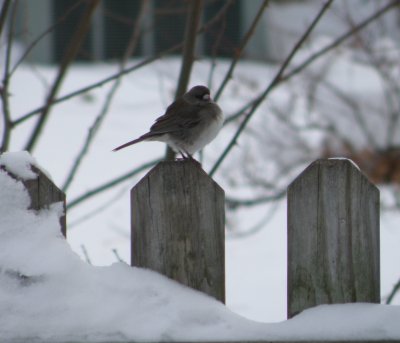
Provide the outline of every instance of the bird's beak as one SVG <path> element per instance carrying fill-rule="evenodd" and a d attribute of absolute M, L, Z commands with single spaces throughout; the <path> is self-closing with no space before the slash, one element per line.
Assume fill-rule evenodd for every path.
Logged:
<path fill-rule="evenodd" d="M 209 94 L 205 94 L 203 97 L 203 100 L 210 101 L 211 99 L 211 98 Z"/>

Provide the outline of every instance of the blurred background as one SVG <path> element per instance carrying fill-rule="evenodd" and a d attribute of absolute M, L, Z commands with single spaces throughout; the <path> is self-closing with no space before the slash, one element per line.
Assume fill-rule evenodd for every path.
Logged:
<path fill-rule="evenodd" d="M 115 146 L 143 134 L 173 100 L 188 88 L 197 84 L 207 85 L 225 113 L 226 123 L 219 136 L 196 157 L 226 192 L 226 223 L 227 305 L 234 311 L 252 319 L 263 321 L 277 321 L 286 319 L 286 187 L 312 161 L 319 158 L 340 157 L 351 158 L 381 191 L 381 271 L 383 303 L 399 303 L 400 273 L 400 192 L 400 9 L 398 1 L 355 0 L 351 1 L 289 0 L 270 1 L 220 0 L 113 0 L 2 0 L 0 23 L 1 112 L 0 127 L 1 152 L 27 150 L 49 171 L 54 181 L 67 195 L 68 240 L 74 250 L 88 263 L 103 265 L 130 260 L 129 191 L 157 161 L 165 157 L 165 146 L 160 143 L 144 143 L 118 153 L 110 153 Z"/>

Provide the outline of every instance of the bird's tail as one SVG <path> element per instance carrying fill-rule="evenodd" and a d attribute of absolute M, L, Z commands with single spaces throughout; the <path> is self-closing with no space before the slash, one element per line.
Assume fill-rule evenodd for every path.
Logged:
<path fill-rule="evenodd" d="M 112 151 L 117 151 L 126 147 L 140 142 L 146 139 L 147 138 L 142 136 L 138 138 L 128 142 L 113 149 Z"/>

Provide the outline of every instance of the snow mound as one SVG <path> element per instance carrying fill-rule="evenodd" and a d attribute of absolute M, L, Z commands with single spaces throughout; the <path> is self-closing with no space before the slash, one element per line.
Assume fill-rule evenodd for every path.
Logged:
<path fill-rule="evenodd" d="M 366 304 L 330 305 L 308 310 L 294 318 L 285 322 L 273 324 L 264 324 L 247 320 L 231 312 L 221 303 L 203 294 L 185 287 L 157 273 L 119 263 L 106 267 L 94 267 L 82 261 L 72 251 L 60 232 L 59 217 L 62 213 L 60 204 L 55 204 L 48 209 L 37 212 L 28 210 L 29 197 L 21 182 L 10 177 L 4 170 L 0 170 L 0 336 L 3 342 L 128 341 L 154 341 L 247 340 L 324 339 L 328 340 L 343 339 L 400 339 L 400 329 L 398 322 L 400 315 L 400 307 Z M 27 167 L 33 160 L 27 153 L 18 153 L 1 158 L 1 162 L 26 176 Z"/>
<path fill-rule="evenodd" d="M 6 152 L 0 155 L 0 166 L 4 166 L 5 169 L 24 180 L 27 180 L 36 178 L 36 174 L 31 170 L 31 165 L 37 166 L 36 160 L 26 151 L 21 151 L 19 152 Z"/>

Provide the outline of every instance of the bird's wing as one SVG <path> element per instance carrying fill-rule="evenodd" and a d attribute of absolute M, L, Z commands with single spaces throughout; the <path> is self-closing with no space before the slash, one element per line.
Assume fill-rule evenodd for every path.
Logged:
<path fill-rule="evenodd" d="M 192 127 L 197 125 L 201 120 L 197 106 L 191 105 L 182 99 L 178 99 L 167 108 L 166 113 L 162 116 L 156 119 L 155 123 L 150 127 L 150 133 L 157 135 L 157 134 L 161 134 L 174 132 L 179 131 L 183 129 L 188 129 Z"/>

